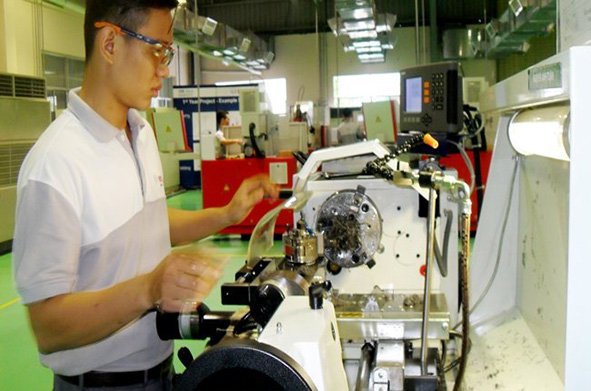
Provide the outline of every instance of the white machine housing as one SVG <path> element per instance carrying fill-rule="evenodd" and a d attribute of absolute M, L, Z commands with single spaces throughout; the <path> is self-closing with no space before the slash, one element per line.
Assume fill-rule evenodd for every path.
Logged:
<path fill-rule="evenodd" d="M 287 354 L 299 364 L 300 364 L 312 379 L 319 391 L 348 390 L 347 380 L 343 365 L 340 339 L 338 331 L 334 307 L 330 301 L 324 301 L 322 309 L 310 309 L 308 296 L 289 296 L 283 301 L 259 336 L 258 341 L 275 347 Z"/>
<path fill-rule="evenodd" d="M 589 297 L 589 223 L 591 219 L 591 206 L 589 202 L 591 167 L 588 156 L 591 150 L 591 135 L 589 121 L 591 46 L 570 48 L 488 89 L 481 97 L 481 107 L 488 124 L 495 126 L 497 134 L 471 264 L 472 304 L 482 296 L 481 302 L 474 310 L 471 318 L 481 339 L 473 341 L 471 370 L 467 375 L 467 383 L 478 389 L 493 389 L 495 384 L 510 384 L 513 389 L 583 390 L 588 388 L 591 375 L 591 360 L 587 359 L 591 346 L 591 301 Z M 519 112 L 554 105 L 570 105 L 570 162 L 535 156 L 520 156 L 512 148 L 507 135 L 513 120 Z M 494 379 L 485 375 L 494 371 Z"/>
<path fill-rule="evenodd" d="M 357 175 L 339 176 L 343 174 L 359 173 L 368 162 L 390 154 L 390 150 L 377 140 L 360 143 L 314 151 L 294 179 L 294 194 L 307 194 L 307 200 L 303 207 L 294 214 L 294 224 L 303 216 L 309 229 L 316 230 L 323 203 L 332 196 L 343 191 L 354 192 L 361 185 L 363 193 L 376 208 L 382 221 L 380 248 L 372 257 L 376 264 L 371 268 L 365 265 L 342 269 L 335 276 L 327 272 L 325 276 L 331 283 L 338 302 L 351 299 L 351 303 L 337 313 L 337 322 L 342 340 L 344 363 L 348 381 L 348 389 L 355 389 L 362 359 L 361 348 L 365 341 L 376 345 L 375 362 L 370 366 L 369 389 L 397 390 L 403 389 L 406 377 L 421 374 L 420 366 L 405 354 L 406 342 L 421 339 L 421 309 L 411 314 L 402 303 L 412 297 L 422 297 L 425 287 L 425 280 L 421 272 L 427 257 L 427 217 L 419 217 L 420 199 L 426 200 L 425 188 L 420 188 L 415 180 L 406 182 L 398 179 L 393 182 L 371 176 Z M 439 341 L 448 339 L 449 326 L 458 320 L 458 218 L 460 205 L 449 198 L 449 194 L 442 191 L 438 198 L 441 217 L 436 219 L 436 236 L 440 247 L 443 247 L 443 233 L 447 218 L 451 221 L 447 253 L 448 275 L 444 278 L 440 275 L 437 266 L 433 268 L 430 291 L 434 301 L 431 305 L 428 331 L 429 345 L 438 346 Z M 408 173 L 412 171 L 407 163 L 392 158 L 388 163 L 393 169 Z M 393 295 L 378 307 L 376 300 L 382 292 Z M 427 363 L 430 373 L 438 373 L 434 366 Z"/>
<path fill-rule="evenodd" d="M 420 269 L 426 263 L 427 243 L 427 218 L 419 218 L 419 197 L 424 197 L 423 189 L 416 187 L 399 187 L 383 179 L 366 176 L 343 179 L 326 179 L 321 175 L 315 174 L 315 168 L 322 167 L 331 171 L 337 167 L 344 171 L 357 172 L 365 165 L 365 161 L 378 157 L 384 146 L 375 140 L 315 152 L 309 158 L 317 161 L 307 162 L 294 179 L 295 192 L 304 191 L 311 195 L 301 212 L 294 214 L 294 225 L 302 214 L 309 228 L 315 229 L 319 210 L 323 202 L 337 191 L 354 190 L 360 185 L 365 188 L 365 193 L 375 204 L 382 220 L 382 229 L 381 250 L 374 255 L 375 265 L 371 269 L 364 265 L 343 270 L 337 275 L 326 274 L 328 278 L 340 293 L 372 293 L 375 287 L 385 291 L 406 294 L 423 292 L 424 278 Z M 447 194 L 442 192 L 438 198 L 440 215 L 436 223 L 438 246 L 443 247 L 443 233 L 447 217 L 447 212 L 450 211 L 452 221 L 447 254 L 448 276 L 443 278 L 435 266 L 432 278 L 432 293 L 445 293 L 453 323 L 457 320 L 458 304 L 458 215 L 458 204 L 450 200 Z M 456 175 L 455 171 L 450 171 L 445 174 Z M 382 153 L 387 154 L 390 150 L 384 149 Z"/>
<path fill-rule="evenodd" d="M 335 192 L 350 189 L 354 190 L 360 185 L 366 189 L 365 193 L 375 204 L 382 219 L 382 251 L 374 254 L 375 266 L 370 269 L 366 266 L 344 269 L 339 274 L 330 277 L 333 287 L 344 293 L 371 293 L 376 285 L 382 289 L 399 293 L 421 293 L 424 285 L 424 277 L 421 273 L 421 267 L 425 264 L 426 254 L 427 223 L 426 218 L 419 218 L 419 194 L 413 189 L 397 187 L 383 179 L 367 178 L 329 180 L 319 179 L 308 181 L 306 190 L 313 193 L 302 212 L 308 225 L 313 229 L 316 225 L 318 212 L 323 202 Z M 453 219 L 447 256 L 449 274 L 445 279 L 438 273 L 434 273 L 432 281 L 434 292 L 442 291 L 449 295 L 449 302 L 457 301 L 457 220 L 457 204 L 449 201 L 443 192 L 440 201 L 441 217 L 437 219 L 437 238 L 441 247 L 443 243 L 443 231 L 446 221 L 443 211 L 448 210 L 452 211 Z"/>

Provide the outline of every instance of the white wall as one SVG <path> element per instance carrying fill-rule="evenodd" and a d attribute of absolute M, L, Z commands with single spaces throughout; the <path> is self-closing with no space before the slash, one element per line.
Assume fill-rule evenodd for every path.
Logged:
<path fill-rule="evenodd" d="M 317 102 L 320 97 L 320 76 L 319 55 L 317 47 L 317 38 L 315 34 L 306 34 L 302 35 L 289 35 L 277 36 L 275 39 L 275 52 L 276 56 L 269 70 L 263 72 L 263 78 L 278 78 L 283 77 L 287 79 L 287 100 L 288 106 L 293 104 L 297 101 L 312 101 Z"/>
<path fill-rule="evenodd" d="M 85 54 L 84 43 L 84 32 L 83 28 L 84 18 L 82 14 L 71 11 L 45 6 L 43 9 L 43 50 L 49 52 L 56 54 L 83 59 Z"/>
<path fill-rule="evenodd" d="M 5 35 L 6 24 L 5 19 L 4 0 L 0 0 L 0 73 L 6 69 L 6 44 Z"/>
<path fill-rule="evenodd" d="M 0 0 L 0 72 L 43 77 L 42 52 L 47 51 L 55 54 L 83 59 L 84 55 L 83 32 L 83 18 L 82 14 L 48 5 L 24 0 Z"/>
<path fill-rule="evenodd" d="M 38 48 L 39 46 L 37 30 L 38 26 L 34 23 L 35 17 L 35 5 L 29 2 L 22 0 L 0 0 L 0 5 L 3 9 L 3 16 L 1 34 L 0 39 L 4 40 L 4 61 L 0 65 L 0 71 L 25 75 L 36 76 L 41 76 L 41 70 L 39 66 L 40 57 Z"/>

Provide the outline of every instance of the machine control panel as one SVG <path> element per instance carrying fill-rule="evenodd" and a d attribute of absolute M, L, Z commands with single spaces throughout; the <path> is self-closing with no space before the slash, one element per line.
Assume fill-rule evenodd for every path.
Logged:
<path fill-rule="evenodd" d="M 433 133 L 457 133 L 463 128 L 462 115 L 462 82 L 458 70 L 458 62 L 442 62 L 401 70 L 401 111 L 400 128 L 401 132 L 419 131 Z"/>

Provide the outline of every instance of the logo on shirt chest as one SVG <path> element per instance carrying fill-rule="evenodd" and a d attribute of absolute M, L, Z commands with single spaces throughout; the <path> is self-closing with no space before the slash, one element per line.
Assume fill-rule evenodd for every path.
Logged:
<path fill-rule="evenodd" d="M 155 175 L 153 176 L 154 180 L 154 183 L 158 185 L 159 187 L 163 187 L 164 185 L 163 180 L 163 176 L 161 175 Z"/>

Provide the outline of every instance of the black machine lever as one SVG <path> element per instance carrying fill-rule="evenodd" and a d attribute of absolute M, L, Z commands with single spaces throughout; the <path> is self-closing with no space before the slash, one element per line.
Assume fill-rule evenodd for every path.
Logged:
<path fill-rule="evenodd" d="M 194 358 L 190 350 L 186 347 L 181 347 L 178 352 L 178 357 L 181 362 L 184 366 L 187 369 L 194 360 Z"/>
<path fill-rule="evenodd" d="M 309 302 L 311 309 L 322 309 L 323 305 L 324 292 L 328 292 L 332 287 L 331 281 L 325 281 L 323 282 L 316 282 L 311 284 L 308 290 Z"/>

